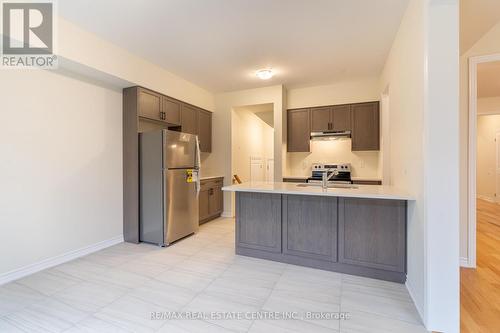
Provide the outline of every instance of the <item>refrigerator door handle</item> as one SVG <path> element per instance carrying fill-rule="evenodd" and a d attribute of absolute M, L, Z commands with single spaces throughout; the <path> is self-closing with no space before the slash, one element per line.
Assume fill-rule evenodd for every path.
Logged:
<path fill-rule="evenodd" d="M 199 195 L 201 188 L 201 183 L 200 179 L 201 175 L 201 165 L 200 148 L 198 136 L 196 136 L 196 160 L 195 167 L 197 171 L 196 182 L 196 191 L 197 195 Z"/>

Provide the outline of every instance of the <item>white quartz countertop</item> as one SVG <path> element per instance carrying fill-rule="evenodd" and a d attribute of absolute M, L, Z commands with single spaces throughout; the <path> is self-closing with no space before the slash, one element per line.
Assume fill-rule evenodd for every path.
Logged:
<path fill-rule="evenodd" d="M 289 194 L 303 195 L 322 196 L 344 197 L 363 198 L 385 199 L 400 200 L 416 200 L 404 191 L 403 191 L 391 186 L 367 185 L 356 185 L 357 188 L 329 188 L 325 191 L 319 186 L 313 186 L 304 187 L 299 184 L 294 183 L 276 182 L 248 182 L 240 184 L 222 187 L 222 191 L 237 192 L 249 192 L 266 193 Z"/>

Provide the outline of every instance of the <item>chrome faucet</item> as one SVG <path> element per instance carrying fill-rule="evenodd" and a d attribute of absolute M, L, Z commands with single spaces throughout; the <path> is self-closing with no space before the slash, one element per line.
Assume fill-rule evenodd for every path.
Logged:
<path fill-rule="evenodd" d="M 339 174 L 339 171 L 335 169 L 328 169 L 322 172 L 322 186 L 323 190 L 327 190 L 328 186 L 328 181 L 334 176 L 335 176 Z M 328 172 L 331 172 L 330 176 L 329 174 L 328 176 Z"/>

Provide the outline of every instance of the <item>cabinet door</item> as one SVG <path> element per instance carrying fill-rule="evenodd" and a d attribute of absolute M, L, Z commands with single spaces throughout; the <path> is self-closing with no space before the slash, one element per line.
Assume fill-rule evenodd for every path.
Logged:
<path fill-rule="evenodd" d="M 210 192 L 209 203 L 209 207 L 210 215 L 216 215 L 221 213 L 222 211 L 222 192 L 221 187 L 213 187 Z"/>
<path fill-rule="evenodd" d="M 236 243 L 237 247 L 247 248 L 277 253 L 281 253 L 281 194 L 271 194 L 244 192 L 236 192 Z"/>
<path fill-rule="evenodd" d="M 162 96 L 162 111 L 164 114 L 164 121 L 165 121 L 170 124 L 175 125 L 181 125 L 181 103 L 178 101 L 169 98 L 165 96 Z"/>
<path fill-rule="evenodd" d="M 210 194 L 210 189 L 204 188 L 202 188 L 199 194 L 199 220 L 201 221 L 206 219 L 210 217 L 210 211 L 209 204 L 210 198 L 209 200 Z"/>
<path fill-rule="evenodd" d="M 287 195 L 283 197 L 283 253 L 291 255 L 336 262 L 337 258 L 337 198 L 313 196 Z"/>
<path fill-rule="evenodd" d="M 354 104 L 351 106 L 352 128 L 352 151 L 361 151 L 380 150 L 379 145 L 380 137 L 379 130 L 379 103 L 377 102 L 370 103 Z"/>
<path fill-rule="evenodd" d="M 310 152 L 310 116 L 309 109 L 301 109 L 299 110 L 289 110 L 287 114 L 287 152 Z"/>
<path fill-rule="evenodd" d="M 337 106 L 332 107 L 332 111 L 331 130 L 336 131 L 344 131 L 351 130 L 351 109 L 350 105 L 343 105 Z"/>
<path fill-rule="evenodd" d="M 199 110 L 198 121 L 198 132 L 200 147 L 201 152 L 211 152 L 212 146 L 212 113 L 208 111 L 203 110 Z"/>
<path fill-rule="evenodd" d="M 406 250 L 405 246 L 406 230 L 406 201 L 375 199 L 339 198 L 339 262 L 347 264 L 400 272 L 405 272 L 406 266 Z"/>
<path fill-rule="evenodd" d="M 318 132 L 331 130 L 331 113 L 332 107 L 326 107 L 322 108 L 311 108 L 311 132 Z"/>
<path fill-rule="evenodd" d="M 161 95 L 151 91 L 139 87 L 138 92 L 138 116 L 143 117 L 150 119 L 157 120 L 162 120 L 161 107 Z"/>
<path fill-rule="evenodd" d="M 182 104 L 181 107 L 181 131 L 185 133 L 193 134 L 197 135 L 198 133 L 198 109 L 196 109 L 196 108 L 186 104 Z"/>

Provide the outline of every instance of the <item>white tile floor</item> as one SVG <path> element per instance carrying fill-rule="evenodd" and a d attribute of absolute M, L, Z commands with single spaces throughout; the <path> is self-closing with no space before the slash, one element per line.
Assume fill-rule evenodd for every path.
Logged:
<path fill-rule="evenodd" d="M 234 220 L 221 218 L 202 226 L 199 233 L 167 248 L 144 244 L 137 245 L 124 243 L 0 287 L 0 332 L 233 332 L 381 332 L 426 332 L 404 285 L 239 256 L 234 255 Z M 348 312 L 351 318 L 345 320 L 266 320 L 205 318 L 207 320 L 150 320 L 152 311 L 183 311 L 206 312 L 221 311 L 253 313 L 259 311 L 294 311 L 300 315 L 306 312 Z"/>

